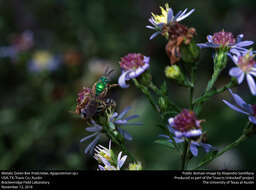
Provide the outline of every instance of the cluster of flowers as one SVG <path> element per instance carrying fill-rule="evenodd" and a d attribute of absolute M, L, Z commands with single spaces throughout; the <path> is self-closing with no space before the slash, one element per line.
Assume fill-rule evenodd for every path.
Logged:
<path fill-rule="evenodd" d="M 94 157 L 97 162 L 99 163 L 98 168 L 98 170 L 104 170 L 102 171 L 109 170 L 120 170 L 124 164 L 127 158 L 127 155 L 122 156 L 122 152 L 119 152 L 117 158 L 111 147 L 111 139 L 109 142 L 109 147 L 108 149 L 101 145 L 96 146 L 95 151 Z M 142 166 L 140 162 L 136 163 L 130 163 L 128 167 L 129 170 L 142 170 Z"/>
<path fill-rule="evenodd" d="M 80 53 L 74 50 L 69 50 L 67 51 L 63 54 L 56 54 L 52 53 L 48 50 L 44 49 L 37 49 L 35 48 L 36 44 L 35 35 L 34 37 L 34 32 L 30 30 L 26 30 L 20 34 L 12 35 L 9 45 L 0 47 L 0 58 L 9 58 L 12 62 L 16 63 L 19 62 L 19 58 L 21 54 L 26 53 L 30 54 L 31 51 L 32 53 L 27 63 L 28 69 L 31 73 L 37 73 L 45 71 L 52 72 L 53 72 L 59 69 L 63 62 L 69 65 L 74 65 L 79 64 L 81 57 Z"/>
<path fill-rule="evenodd" d="M 182 72 L 178 64 L 181 60 L 185 63 L 189 63 L 193 69 L 197 67 L 195 63 L 198 61 L 200 48 L 215 48 L 214 61 L 214 73 L 213 78 L 210 82 L 204 95 L 210 91 L 220 72 L 226 67 L 227 57 L 230 57 L 235 66 L 230 69 L 229 74 L 240 85 L 246 77 L 250 92 L 256 96 L 256 85 L 253 76 L 256 76 L 256 70 L 255 51 L 245 48 L 252 45 L 254 41 L 243 41 L 244 34 L 240 34 L 235 38 L 231 32 L 227 32 L 223 30 L 207 36 L 207 43 L 195 43 L 193 38 L 196 33 L 195 28 L 189 28 L 179 22 L 191 15 L 195 10 L 189 10 L 180 11 L 175 15 L 172 9 L 166 3 L 165 8 L 161 7 L 161 15 L 153 14 L 149 21 L 151 25 L 145 27 L 157 31 L 150 36 L 150 41 L 158 35 L 164 36 L 168 41 L 165 48 L 167 56 L 169 57 L 171 66 L 166 66 L 165 73 L 167 78 L 175 79 L 178 83 L 186 86 L 190 88 L 194 87 L 193 81 L 190 81 Z M 175 144 L 182 143 L 186 143 L 192 155 L 197 156 L 199 147 L 202 147 L 206 153 L 218 150 L 211 145 L 206 143 L 206 133 L 202 127 L 203 120 L 198 120 L 196 115 L 197 113 L 194 109 L 192 101 L 189 109 L 176 109 L 176 115 L 168 118 L 168 123 L 167 127 L 169 131 L 169 135 L 159 135 L 170 143 Z M 149 72 L 150 64 L 150 57 L 144 55 L 140 53 L 130 53 L 120 59 L 121 74 L 117 82 L 121 88 L 129 88 L 129 81 L 133 81 L 135 85 L 140 87 L 143 93 L 150 97 L 146 87 L 148 87 L 162 96 L 160 91 L 156 87 L 152 86 L 152 77 Z M 122 167 L 127 156 L 122 156 L 121 151 L 116 159 L 114 156 L 110 144 L 108 149 L 98 145 L 95 149 L 96 153 L 94 157 L 98 162 L 105 165 L 99 165 L 99 170 L 118 170 Z M 251 123 L 256 124 L 256 105 L 247 104 L 243 99 L 229 89 L 232 96 L 238 106 L 233 105 L 225 100 L 222 101 L 234 110 L 247 115 Z M 114 111 L 108 118 L 109 127 L 117 130 L 126 139 L 131 140 L 131 136 L 126 132 L 121 129 L 118 125 L 127 125 L 129 120 L 139 116 L 135 115 L 122 119 L 129 109 L 125 109 L 122 113 L 118 114 Z M 86 154 L 90 150 L 95 147 L 101 135 L 105 132 L 104 127 L 97 124 L 93 119 L 92 122 L 93 126 L 86 128 L 87 131 L 94 132 L 93 134 L 81 140 L 81 142 L 90 138 L 96 137 L 85 150 Z M 142 88 L 137 79 L 143 83 Z M 162 109 L 155 109 L 161 113 Z M 169 111 L 174 111 L 170 106 Z M 161 97 L 163 101 L 165 97 Z M 151 103 L 154 104 L 151 99 Z"/>
<path fill-rule="evenodd" d="M 1 58 L 8 57 L 12 59 L 16 59 L 18 54 L 21 52 L 27 51 L 27 50 L 31 49 L 34 45 L 34 35 L 32 31 L 28 30 L 27 30 L 22 33 L 13 37 L 10 43 L 10 45 L 6 46 L 4 46 L 0 47 L 0 56 Z"/>

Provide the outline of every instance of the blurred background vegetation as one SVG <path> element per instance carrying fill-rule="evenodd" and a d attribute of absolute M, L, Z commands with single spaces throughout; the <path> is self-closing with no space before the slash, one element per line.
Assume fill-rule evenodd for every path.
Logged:
<path fill-rule="evenodd" d="M 139 52 L 151 57 L 151 71 L 153 75 L 153 79 L 159 86 L 164 79 L 168 83 L 170 97 L 184 107 L 188 104 L 188 90 L 178 86 L 164 77 L 164 69 L 169 62 L 164 50 L 166 41 L 161 36 L 149 42 L 152 31 L 146 29 L 151 12 L 159 13 L 159 6 L 168 2 L 175 11 L 194 8 L 197 10 L 184 23 L 197 29 L 197 42 L 206 42 L 206 35 L 224 29 L 231 32 L 235 35 L 243 33 L 246 39 L 256 41 L 256 25 L 255 0 L 227 0 L 223 1 L 209 0 L 173 0 L 169 1 L 159 0 L 54 0 L 0 0 L 0 112 L 0 169 L 61 169 L 96 170 L 97 163 L 93 158 L 83 154 L 83 149 L 86 143 L 80 144 L 80 139 L 89 134 L 84 130 L 84 122 L 71 112 L 75 110 L 77 93 L 85 86 L 90 86 L 104 71 L 105 66 L 109 65 L 117 71 L 113 82 L 116 82 L 120 71 L 118 63 L 121 57 L 128 53 Z M 145 125 L 138 127 L 129 127 L 128 131 L 132 134 L 134 140 L 127 143 L 128 148 L 143 165 L 145 170 L 154 170 L 179 169 L 180 161 L 177 154 L 158 144 L 153 143 L 163 131 L 158 128 L 159 116 L 152 110 L 151 106 L 137 89 L 131 87 L 127 89 L 116 89 L 112 91 L 112 96 L 117 102 L 119 111 L 129 105 L 133 106 L 130 114 L 138 114 Z M 245 116 L 231 110 L 221 102 L 223 98 L 231 100 L 230 94 L 224 93 L 213 98 L 204 106 L 204 110 L 198 118 L 207 120 L 202 126 L 208 131 L 208 142 L 218 148 L 222 147 L 232 142 L 241 134 L 243 125 L 248 121 Z M 255 138 L 252 138 L 235 149 L 226 153 L 220 158 L 209 165 L 208 169 L 256 169 Z M 204 49 L 201 54 L 200 67 L 197 73 L 196 96 L 200 95 L 210 77 L 212 70 L 212 50 Z M 256 99 L 250 95 L 247 85 L 243 85 L 235 89 L 247 102 L 254 103 Z M 229 81 L 228 70 L 233 64 L 229 60 L 229 65 L 224 71 L 216 85 L 220 87 Z M 107 146 L 108 142 L 106 138 L 99 143 Z M 191 168 L 196 162 L 195 158 L 191 162 Z M 199 157 L 202 158 L 204 154 L 200 152 Z M 33 65 L 37 65 L 36 70 Z"/>

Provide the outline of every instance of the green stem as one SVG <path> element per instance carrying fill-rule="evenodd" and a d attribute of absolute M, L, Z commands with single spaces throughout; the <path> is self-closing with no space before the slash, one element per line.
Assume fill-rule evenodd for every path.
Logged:
<path fill-rule="evenodd" d="M 193 103 L 194 89 L 195 76 L 195 72 L 197 68 L 195 67 L 197 66 L 193 66 L 191 72 L 191 80 L 192 86 L 190 88 L 190 109 L 193 109 Z"/>
<path fill-rule="evenodd" d="M 193 107 L 193 97 L 194 91 L 194 87 L 190 87 L 190 108 L 192 111 Z"/>
<path fill-rule="evenodd" d="M 166 97 L 169 96 L 165 93 L 161 92 L 161 90 L 152 82 L 151 82 L 148 87 L 159 96 L 164 97 Z M 175 111 L 180 112 L 180 108 L 176 105 L 168 98 L 167 97 L 168 104 L 168 105 L 174 109 Z"/>
<path fill-rule="evenodd" d="M 230 88 L 235 86 L 237 84 L 235 80 L 233 80 L 231 81 L 223 87 L 219 89 L 210 91 L 205 94 L 202 96 L 193 101 L 193 105 L 205 102 L 206 101 L 211 97 L 217 94 L 219 94 Z"/>
<path fill-rule="evenodd" d="M 235 141 L 232 143 L 223 148 L 222 151 L 218 152 L 218 153 L 202 162 L 193 170 L 198 169 L 205 165 L 209 163 L 213 160 L 217 158 L 226 152 L 233 148 L 237 146 L 241 143 L 249 138 L 248 133 L 249 130 L 250 132 L 250 128 L 254 125 L 252 123 L 248 121 L 249 122 L 245 125 L 243 134 Z"/>
<path fill-rule="evenodd" d="M 192 169 L 194 170 L 198 169 L 205 165 L 209 163 L 213 160 L 217 158 L 226 152 L 235 147 L 244 141 L 249 137 L 244 134 L 242 135 L 234 142 L 228 145 L 224 148 L 223 149 L 223 150 L 219 152 L 215 155 L 212 157 L 211 157 L 208 159 L 199 164 L 196 168 Z"/>
<path fill-rule="evenodd" d="M 217 66 L 214 70 L 214 72 L 210 81 L 208 82 L 207 87 L 205 91 L 204 95 L 210 91 L 214 85 L 218 78 L 218 77 L 220 74 L 222 70 L 223 69 L 221 69 L 218 67 Z"/>
<path fill-rule="evenodd" d="M 186 159 L 189 145 L 189 142 L 185 141 L 184 144 L 184 150 L 182 156 L 182 165 L 181 169 L 184 170 L 186 165 Z"/>
<path fill-rule="evenodd" d="M 162 96 L 163 94 L 161 92 L 153 82 L 150 82 L 149 87 L 150 89 L 154 91 L 157 95 Z"/>
<path fill-rule="evenodd" d="M 132 161 L 133 162 L 137 163 L 136 159 L 135 158 L 126 148 L 123 144 L 119 144 L 120 148 L 121 147 L 125 154 L 129 155 L 128 156 Z"/>
<path fill-rule="evenodd" d="M 137 79 L 132 79 L 136 87 L 140 89 L 146 96 L 153 107 L 157 112 L 161 112 L 160 111 L 159 107 L 155 104 L 153 98 L 150 93 L 150 92 L 147 87 L 144 86 L 139 83 Z"/>
<path fill-rule="evenodd" d="M 219 76 L 222 71 L 226 66 L 227 62 L 227 57 L 226 53 L 228 53 L 224 50 L 219 50 L 219 52 L 215 55 L 214 62 L 214 69 L 213 74 L 211 79 L 208 83 L 204 94 L 205 94 L 210 91 L 213 87 Z"/>
<path fill-rule="evenodd" d="M 123 152 L 128 155 L 128 156 L 132 161 L 137 163 L 136 159 L 135 158 L 126 148 L 118 139 L 111 131 L 112 130 L 110 130 L 106 127 L 105 126 L 105 130 L 113 142 L 120 146 Z"/>

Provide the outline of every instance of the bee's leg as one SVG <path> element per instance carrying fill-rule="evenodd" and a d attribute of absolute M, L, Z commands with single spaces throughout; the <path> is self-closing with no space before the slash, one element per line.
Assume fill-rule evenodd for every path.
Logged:
<path fill-rule="evenodd" d="M 109 87 L 110 88 L 116 87 L 120 85 L 118 84 L 110 84 Z"/>

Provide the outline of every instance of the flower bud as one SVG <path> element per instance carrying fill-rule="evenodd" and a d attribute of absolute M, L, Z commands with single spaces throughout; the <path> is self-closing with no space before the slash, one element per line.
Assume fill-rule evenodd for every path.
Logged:
<path fill-rule="evenodd" d="M 177 80 L 183 80 L 184 78 L 184 77 L 180 69 L 177 65 L 173 65 L 171 66 L 167 66 L 165 69 L 165 74 L 167 78 L 169 78 Z"/>
<path fill-rule="evenodd" d="M 158 100 L 158 104 L 161 110 L 165 111 L 166 109 L 167 111 L 168 106 L 168 102 L 167 101 L 164 97 L 160 97 Z"/>
<path fill-rule="evenodd" d="M 214 58 L 214 61 L 215 67 L 221 70 L 225 68 L 227 63 L 227 53 L 224 49 L 220 49 L 216 54 Z"/>
<path fill-rule="evenodd" d="M 200 54 L 200 49 L 196 44 L 194 41 L 192 41 L 188 44 L 183 44 L 181 47 L 181 56 L 182 60 L 186 63 L 196 63 L 198 61 Z"/>
<path fill-rule="evenodd" d="M 173 79 L 177 81 L 178 83 L 179 84 L 184 86 L 188 86 L 189 85 L 187 80 L 185 78 L 179 67 L 180 66 L 174 65 L 170 66 L 167 66 L 165 69 L 165 74 L 167 78 Z"/>
<path fill-rule="evenodd" d="M 139 163 L 130 163 L 129 166 L 129 170 L 142 170 L 142 167 L 141 162 L 137 162 Z"/>

